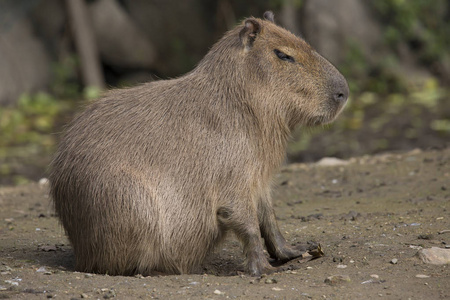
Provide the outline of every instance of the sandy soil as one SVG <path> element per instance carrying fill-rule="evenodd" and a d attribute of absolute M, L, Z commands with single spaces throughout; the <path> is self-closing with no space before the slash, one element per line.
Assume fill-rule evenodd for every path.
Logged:
<path fill-rule="evenodd" d="M 5 187 L 0 190 L 0 299 L 43 299 L 47 298 L 78 299 L 214 299 L 450 299 L 450 265 L 433 265 L 423 263 L 417 256 L 418 249 L 434 247 L 446 248 L 450 243 L 450 149 L 422 151 L 349 159 L 344 166 L 323 166 L 319 164 L 297 164 L 285 166 L 277 177 L 278 187 L 274 193 L 274 203 L 281 230 L 290 242 L 316 241 L 321 243 L 326 256 L 313 260 L 294 260 L 288 263 L 289 270 L 257 278 L 244 275 L 242 265 L 243 259 L 239 245 L 232 237 L 208 258 L 197 274 L 149 277 L 127 277 L 80 273 L 73 270 L 73 252 L 50 206 L 45 185 L 34 184 L 18 187 Z M 343 275 L 340 282 L 336 276 L 331 283 L 325 280 L 332 275 Z"/>

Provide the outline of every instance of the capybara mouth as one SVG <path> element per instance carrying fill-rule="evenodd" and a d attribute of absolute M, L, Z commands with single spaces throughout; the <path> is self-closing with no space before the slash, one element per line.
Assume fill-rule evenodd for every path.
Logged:
<path fill-rule="evenodd" d="M 330 122 L 334 119 L 327 116 L 322 115 L 320 116 L 315 116 L 310 118 L 307 123 L 308 126 L 316 126 L 329 123 Z"/>
<path fill-rule="evenodd" d="M 331 113 L 322 115 L 314 116 L 310 117 L 307 122 L 307 126 L 312 126 L 325 125 L 330 123 L 336 119 L 342 109 L 343 108 L 339 108 L 335 113 Z"/>
<path fill-rule="evenodd" d="M 332 105 L 332 107 L 327 109 L 329 110 L 323 114 L 310 117 L 309 118 L 307 124 L 309 126 L 313 126 L 329 124 L 330 123 L 336 119 L 342 111 L 345 106 L 347 102 L 347 98 L 346 100 L 339 103 L 336 105 Z"/>

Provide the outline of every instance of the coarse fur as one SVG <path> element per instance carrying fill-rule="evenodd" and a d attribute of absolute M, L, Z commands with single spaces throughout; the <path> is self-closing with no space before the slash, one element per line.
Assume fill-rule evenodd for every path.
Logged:
<path fill-rule="evenodd" d="M 76 270 L 114 275 L 151 274 L 158 272 L 169 274 L 187 273 L 202 262 L 208 252 L 231 230 L 242 241 L 248 272 L 254 276 L 274 270 L 264 253 L 262 238 L 271 257 L 284 261 L 300 256 L 301 250 L 289 245 L 279 231 L 271 203 L 272 178 L 285 158 L 287 140 L 292 129 L 299 125 L 313 125 L 331 122 L 343 108 L 348 95 L 348 86 L 342 75 L 303 40 L 275 24 L 271 13 L 265 13 L 265 19 L 248 18 L 218 41 L 194 70 L 180 78 L 153 82 L 127 89 L 114 90 L 88 106 L 68 127 L 51 164 L 51 194 L 56 211 L 73 247 L 76 260 Z"/>

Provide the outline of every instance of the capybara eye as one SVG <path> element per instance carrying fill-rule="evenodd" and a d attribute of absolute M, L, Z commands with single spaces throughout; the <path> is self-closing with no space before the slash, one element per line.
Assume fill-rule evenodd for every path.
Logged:
<path fill-rule="evenodd" d="M 274 52 L 277 56 L 279 59 L 290 62 L 295 62 L 295 59 L 291 56 L 288 55 L 281 51 L 277 49 L 275 49 Z"/>

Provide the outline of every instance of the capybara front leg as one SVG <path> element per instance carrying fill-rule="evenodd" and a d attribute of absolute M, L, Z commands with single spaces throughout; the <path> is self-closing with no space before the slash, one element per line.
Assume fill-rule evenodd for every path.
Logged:
<path fill-rule="evenodd" d="M 259 232 L 255 233 L 249 231 L 240 236 L 243 243 L 245 256 L 246 256 L 248 272 L 253 276 L 259 276 L 262 274 L 266 274 L 275 271 L 275 269 L 269 263 L 265 254 L 264 255 L 263 247 L 260 236 Z"/>
<path fill-rule="evenodd" d="M 276 270 L 269 263 L 264 251 L 264 249 L 261 238 L 256 211 L 251 211 L 241 208 L 233 210 L 228 208 L 220 208 L 218 211 L 218 217 L 219 221 L 226 229 L 234 232 L 241 242 L 243 247 L 243 251 L 246 258 L 246 267 L 249 274 L 253 276 L 259 276 L 262 274 L 270 273 Z"/>

